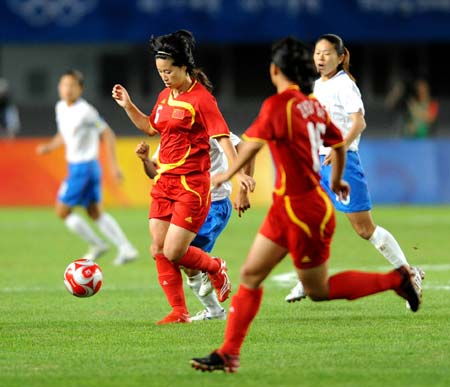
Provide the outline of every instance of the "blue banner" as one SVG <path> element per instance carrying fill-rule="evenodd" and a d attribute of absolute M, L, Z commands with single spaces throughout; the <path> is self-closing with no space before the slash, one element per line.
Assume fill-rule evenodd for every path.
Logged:
<path fill-rule="evenodd" d="M 339 34 L 348 42 L 383 42 L 450 41 L 450 0 L 238 0 L 38 0 L 1 0 L 0 5 L 0 43 L 61 42 L 147 42 L 152 34 L 159 35 L 183 28 L 191 30 L 199 42 L 227 43 L 248 42 L 269 42 L 280 37 L 292 34 L 308 41 L 314 41 L 319 35 L 330 32 Z"/>
<path fill-rule="evenodd" d="M 366 173 L 373 202 L 377 204 L 437 204 L 450 203 L 450 140 L 442 139 L 421 139 L 417 140 L 391 139 L 362 139 L 360 147 L 360 153 L 363 167 Z"/>

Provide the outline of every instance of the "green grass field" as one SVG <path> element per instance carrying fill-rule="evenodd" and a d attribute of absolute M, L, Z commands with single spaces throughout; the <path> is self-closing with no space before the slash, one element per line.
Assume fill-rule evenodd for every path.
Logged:
<path fill-rule="evenodd" d="M 391 291 L 359 300 L 315 303 L 308 300 L 288 305 L 283 298 L 295 282 L 290 257 L 286 258 L 266 281 L 262 307 L 252 326 L 241 355 L 241 368 L 237 374 L 201 373 L 190 368 L 189 361 L 192 356 L 205 355 L 221 344 L 225 321 L 215 321 L 165 326 L 154 325 L 170 310 L 157 281 L 154 264 L 148 253 L 147 209 L 110 209 L 141 252 L 141 259 L 126 266 L 116 267 L 111 264 L 116 252 L 112 250 L 98 261 L 104 272 L 104 285 L 96 296 L 86 299 L 73 298 L 63 287 L 63 272 L 68 263 L 82 255 L 86 247 L 66 230 L 50 209 L 0 209 L 0 387 L 71 386 L 234 386 L 450 386 L 450 207 L 377 207 L 374 211 L 375 221 L 394 233 L 412 264 L 420 265 L 426 272 L 422 307 L 416 315 L 405 308 L 405 302 Z M 368 270 L 390 270 L 390 266 L 375 250 L 370 243 L 362 240 L 352 231 L 346 219 L 339 215 L 330 264 L 332 272 L 352 268 Z M 264 214 L 265 209 L 253 209 L 240 219 L 235 214 L 213 252 L 227 259 L 235 290 L 238 284 L 239 269 Z M 189 310 L 194 314 L 202 308 L 186 287 Z"/>

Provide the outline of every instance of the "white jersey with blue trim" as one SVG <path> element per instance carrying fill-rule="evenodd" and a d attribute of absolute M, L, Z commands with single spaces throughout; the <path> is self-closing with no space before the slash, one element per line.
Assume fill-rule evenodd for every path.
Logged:
<path fill-rule="evenodd" d="M 326 110 L 334 124 L 341 130 L 343 137 L 347 135 L 351 128 L 352 122 L 350 115 L 359 111 L 364 115 L 365 111 L 360 91 L 356 84 L 348 75 L 344 70 L 341 70 L 330 79 L 325 81 L 320 78 L 315 81 L 313 94 L 316 98 Z M 360 134 L 352 143 L 348 149 L 352 151 L 357 151 L 360 143 Z M 330 148 L 321 147 L 320 154 L 329 154 Z"/>
<path fill-rule="evenodd" d="M 228 160 L 223 150 L 218 141 L 214 139 L 210 139 L 210 150 L 211 166 L 210 173 L 212 177 L 216 174 L 224 172 L 228 169 Z M 232 184 L 230 181 L 226 181 L 218 187 L 212 189 L 211 194 L 211 201 L 215 201 L 224 199 L 230 196 L 232 191 Z M 230 133 L 230 139 L 234 147 L 238 145 L 241 141 L 239 137 L 232 133 Z"/>
<path fill-rule="evenodd" d="M 228 160 L 222 148 L 217 140 L 210 138 L 210 156 L 211 162 L 210 175 L 213 176 L 216 174 L 224 172 L 228 169 Z M 230 181 L 226 181 L 219 187 L 214 187 L 211 191 L 211 201 L 215 201 L 222 200 L 230 196 L 232 191 L 232 184 Z M 230 133 L 230 140 L 235 147 L 242 141 L 239 137 L 232 133 Z M 156 162 L 158 156 L 160 145 L 152 156 L 152 160 Z"/>
<path fill-rule="evenodd" d="M 68 162 L 73 163 L 92 161 L 98 159 L 100 135 L 108 126 L 106 122 L 101 118 L 97 110 L 84 99 L 80 98 L 69 106 L 66 102 L 61 100 L 57 102 L 55 109 L 57 127 L 64 140 L 66 148 L 66 158 Z"/>

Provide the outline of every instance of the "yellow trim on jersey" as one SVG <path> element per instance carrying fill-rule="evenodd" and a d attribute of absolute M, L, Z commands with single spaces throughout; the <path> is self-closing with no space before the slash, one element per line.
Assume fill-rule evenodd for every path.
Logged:
<path fill-rule="evenodd" d="M 345 145 L 345 141 L 340 142 L 342 143 L 338 143 L 331 146 L 332 149 L 336 149 L 341 147 Z"/>
<path fill-rule="evenodd" d="M 265 144 L 267 143 L 267 140 L 262 139 L 260 138 L 254 137 L 250 137 L 245 134 L 241 134 L 243 135 L 241 136 L 244 141 L 250 141 L 257 142 Z"/>
<path fill-rule="evenodd" d="M 326 212 L 324 217 L 320 225 L 320 234 L 322 238 L 323 236 L 323 232 L 332 215 L 333 211 L 333 209 L 331 201 L 328 196 L 328 194 L 321 189 L 319 185 L 316 189 L 317 191 L 324 201 L 326 206 Z"/>
<path fill-rule="evenodd" d="M 289 217 L 291 221 L 297 225 L 306 233 L 308 237 L 312 238 L 312 234 L 308 225 L 304 222 L 299 219 L 298 218 L 292 208 L 289 195 L 284 197 L 285 204 L 285 208 Z"/>
<path fill-rule="evenodd" d="M 187 93 L 191 91 L 195 86 L 198 82 L 199 81 L 195 80 L 186 92 Z"/>
<path fill-rule="evenodd" d="M 173 99 L 172 95 L 170 92 L 169 97 L 167 103 L 169 106 L 176 107 L 181 107 L 187 110 L 191 113 L 191 127 L 195 121 L 195 117 L 196 113 L 194 107 L 189 103 L 184 101 L 180 101 Z"/>
<path fill-rule="evenodd" d="M 286 190 L 286 174 L 284 169 L 282 165 L 280 164 L 279 163 L 279 168 L 281 176 L 281 185 L 279 188 L 275 188 L 274 191 L 274 193 L 280 196 L 284 195 L 284 194 Z"/>
<path fill-rule="evenodd" d="M 198 196 L 198 197 L 200 201 L 200 205 L 202 205 L 202 198 L 200 194 L 196 191 L 190 188 L 187 182 L 185 174 L 180 176 L 181 182 L 181 183 L 186 190 L 193 193 Z"/>
<path fill-rule="evenodd" d="M 157 180 L 162 173 L 166 172 L 184 164 L 191 151 L 191 146 L 190 146 L 185 154 L 178 162 L 165 164 L 160 162 L 160 155 L 158 152 L 157 161 L 158 167 L 157 171 L 159 175 L 155 177 L 155 181 Z"/>
<path fill-rule="evenodd" d="M 286 109 L 287 119 L 288 137 L 291 141 L 293 137 L 292 134 L 292 105 L 296 98 L 292 98 L 287 102 Z"/>
<path fill-rule="evenodd" d="M 213 139 L 223 137 L 230 137 L 230 134 L 226 133 L 222 133 L 224 134 L 219 134 L 211 136 L 210 135 L 210 140 L 211 138 Z"/>

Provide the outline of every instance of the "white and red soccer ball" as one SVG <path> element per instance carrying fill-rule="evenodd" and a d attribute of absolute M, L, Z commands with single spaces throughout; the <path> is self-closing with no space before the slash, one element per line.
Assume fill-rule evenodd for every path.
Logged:
<path fill-rule="evenodd" d="M 89 297 L 95 295 L 100 289 L 102 285 L 103 276 L 101 268 L 94 261 L 86 259 L 77 259 L 68 265 L 64 273 L 64 284 L 69 293 L 77 297 Z"/>

